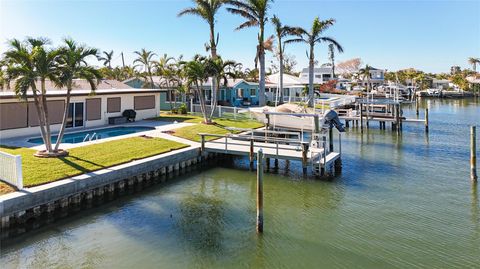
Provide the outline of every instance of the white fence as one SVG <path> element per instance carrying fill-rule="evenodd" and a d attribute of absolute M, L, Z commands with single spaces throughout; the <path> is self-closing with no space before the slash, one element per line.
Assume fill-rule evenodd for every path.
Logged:
<path fill-rule="evenodd" d="M 248 108 L 243 108 L 217 105 L 213 116 L 215 117 L 232 118 L 236 119 L 239 118 L 247 118 L 252 119 L 253 117 L 251 113 Z M 199 104 L 191 104 L 190 112 L 194 114 L 198 114 L 201 113 L 201 109 Z M 206 109 L 208 114 L 211 113 L 211 109 L 212 109 L 210 105 L 206 105 Z"/>
<path fill-rule="evenodd" d="M 19 189 L 23 189 L 23 179 L 22 175 L 21 156 L 19 155 L 12 155 L 4 152 L 0 152 L 0 179 L 10 184 L 15 186 Z"/>

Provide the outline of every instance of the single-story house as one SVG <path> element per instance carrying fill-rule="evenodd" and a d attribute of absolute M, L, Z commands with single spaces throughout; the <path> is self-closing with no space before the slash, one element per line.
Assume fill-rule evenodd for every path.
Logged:
<path fill-rule="evenodd" d="M 284 102 L 287 98 L 298 97 L 302 96 L 306 83 L 301 79 L 297 77 L 293 76 L 289 74 L 283 74 L 283 92 Z M 273 101 L 275 100 L 276 93 L 280 83 L 280 77 L 279 73 L 277 73 L 266 76 L 266 82 L 267 86 L 266 93 L 267 91 L 268 100 Z"/>
<path fill-rule="evenodd" d="M 136 111 L 136 120 L 140 120 L 157 116 L 160 110 L 160 92 L 163 90 L 155 89 L 134 89 L 117 81 L 106 80 L 102 80 L 94 94 L 92 94 L 87 82 L 82 80 L 77 80 L 74 84 L 74 88 L 71 93 L 67 126 L 70 129 L 79 129 L 107 125 L 110 117 L 121 116 L 124 110 L 131 109 Z M 24 136 L 36 136 L 40 135 L 40 131 L 37 112 L 34 103 L 33 97 L 31 91 L 27 95 L 27 101 L 21 100 L 12 92 L 0 92 L 0 139 Z M 66 98 L 66 90 L 57 88 L 47 80 L 47 103 L 52 132 L 56 132 L 60 129 Z"/>
<path fill-rule="evenodd" d="M 259 84 L 256 82 L 250 82 L 243 79 L 238 79 L 228 78 L 225 85 L 224 82 L 226 81 L 221 81 L 219 89 L 220 89 L 218 97 L 218 104 L 228 106 L 243 106 L 258 105 L 259 101 L 258 94 L 259 88 Z M 212 80 L 210 77 L 203 85 L 205 95 L 207 102 L 211 101 Z"/>
<path fill-rule="evenodd" d="M 221 81 L 217 98 L 218 104 L 228 106 L 245 106 L 258 104 L 258 83 L 254 82 L 249 82 L 243 79 L 236 79 L 230 78 L 225 85 L 223 80 Z M 152 78 L 154 82 L 155 88 L 161 88 L 163 89 L 160 95 L 160 108 L 163 110 L 170 110 L 170 101 L 175 102 L 172 90 L 167 90 L 165 80 L 162 76 L 153 76 Z M 131 87 L 141 89 L 145 84 L 145 78 L 131 78 L 122 82 Z M 207 103 L 211 102 L 212 94 L 211 96 L 212 83 L 212 79 L 210 78 L 203 83 L 203 89 Z M 198 96 L 194 96 L 194 103 L 199 103 Z M 177 96 L 177 102 L 180 102 L 180 96 Z"/>

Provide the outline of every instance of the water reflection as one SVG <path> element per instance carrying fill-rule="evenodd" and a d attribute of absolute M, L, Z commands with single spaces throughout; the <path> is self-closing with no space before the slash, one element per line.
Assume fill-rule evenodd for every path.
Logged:
<path fill-rule="evenodd" d="M 480 210 L 478 194 L 478 183 L 476 182 L 472 182 L 471 185 L 471 215 L 472 223 L 474 227 L 474 236 L 476 239 L 480 239 Z"/>
<path fill-rule="evenodd" d="M 176 224 L 185 243 L 190 244 L 194 248 L 202 251 L 209 252 L 220 253 L 223 231 L 223 223 L 224 213 L 223 202 L 219 199 L 212 197 L 208 197 L 204 193 L 200 194 L 194 194 L 191 196 L 187 196 L 180 201 L 180 215 Z"/>
<path fill-rule="evenodd" d="M 24 251 L 15 253 L 9 257 L 7 264 L 9 264 L 8 268 L 33 268 L 31 269 L 46 268 L 98 268 L 102 263 L 105 257 L 105 255 L 99 247 L 95 245 L 89 246 L 91 247 L 80 252 L 73 243 L 76 240 L 70 236 L 63 237 L 63 235 L 36 243 L 33 247 L 24 249 Z"/>

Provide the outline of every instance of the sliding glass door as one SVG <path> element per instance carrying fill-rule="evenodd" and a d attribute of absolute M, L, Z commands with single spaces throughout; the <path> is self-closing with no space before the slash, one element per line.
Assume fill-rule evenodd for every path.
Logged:
<path fill-rule="evenodd" d="M 67 127 L 80 127 L 84 126 L 84 103 L 79 102 L 77 103 L 70 103 L 69 105 L 66 128 Z"/>

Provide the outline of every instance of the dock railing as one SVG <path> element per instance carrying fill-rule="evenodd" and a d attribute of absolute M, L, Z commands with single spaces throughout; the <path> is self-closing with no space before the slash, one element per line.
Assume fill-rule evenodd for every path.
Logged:
<path fill-rule="evenodd" d="M 0 152 L 0 180 L 4 181 L 12 185 L 17 187 L 19 189 L 23 189 L 23 178 L 22 174 L 21 155 L 12 155 L 4 152 Z"/>
<path fill-rule="evenodd" d="M 235 140 L 242 141 L 250 141 L 250 155 L 254 155 L 254 142 L 260 142 L 265 143 L 272 144 L 272 146 L 266 145 L 256 146 L 259 148 L 266 148 L 275 149 L 275 154 L 270 157 L 279 156 L 279 150 L 292 150 L 292 146 L 297 146 L 296 151 L 305 151 L 303 156 L 307 156 L 309 142 L 303 141 L 303 139 L 296 139 L 277 137 L 259 135 L 247 134 L 228 134 L 222 135 L 216 134 L 202 133 L 198 133 L 201 137 L 201 151 L 204 152 L 205 150 L 205 145 L 208 141 L 208 143 L 219 144 L 224 145 L 223 150 L 227 153 L 229 149 L 229 146 L 246 146 L 246 143 L 235 142 Z M 205 137 L 214 137 L 219 139 L 207 141 Z M 283 145 L 289 145 L 287 146 L 281 146 Z"/>

